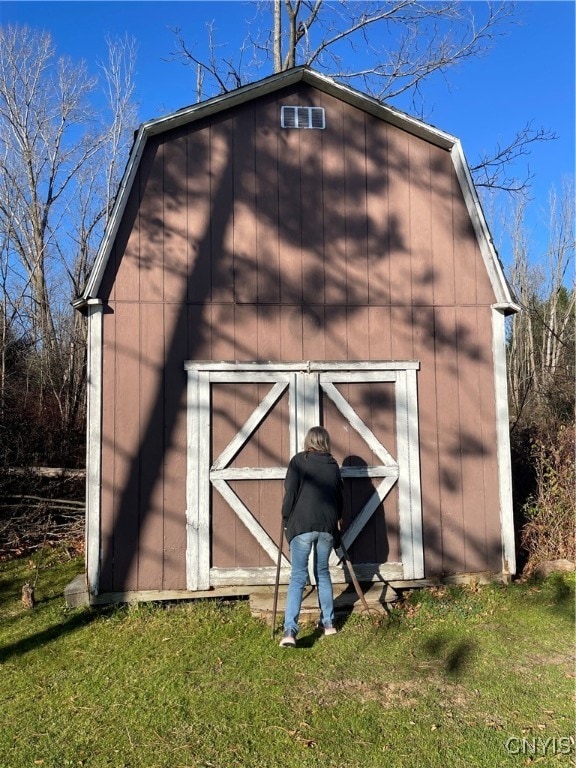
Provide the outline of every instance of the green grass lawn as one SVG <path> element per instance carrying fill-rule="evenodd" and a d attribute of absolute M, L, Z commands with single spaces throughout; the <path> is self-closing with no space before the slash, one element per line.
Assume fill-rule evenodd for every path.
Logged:
<path fill-rule="evenodd" d="M 574 724 L 574 575 L 554 575 L 542 583 L 416 591 L 385 620 L 352 615 L 333 638 L 319 638 L 311 626 L 303 631 L 297 650 L 280 649 L 271 639 L 269 627 L 251 617 L 247 602 L 200 601 L 180 604 L 67 610 L 62 595 L 64 586 L 82 569 L 82 562 L 55 551 L 34 556 L 40 565 L 36 609 L 26 611 L 19 600 L 23 582 L 34 577 L 35 563 L 27 559 L 0 564 L 0 768 L 63 768 L 67 766 L 142 768 L 322 766 L 326 768 L 492 768 L 530 765 L 575 765 Z"/>

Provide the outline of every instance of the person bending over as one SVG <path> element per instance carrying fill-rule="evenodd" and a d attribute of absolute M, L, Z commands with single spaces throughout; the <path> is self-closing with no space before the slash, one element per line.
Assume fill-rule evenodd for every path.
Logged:
<path fill-rule="evenodd" d="M 343 498 L 341 473 L 338 465 L 330 452 L 330 436 L 325 428 L 316 425 L 308 431 L 304 444 L 304 450 L 291 458 L 284 483 L 285 491 L 282 507 L 282 514 L 285 534 L 290 547 L 291 563 L 291 573 L 287 595 L 284 623 L 284 633 L 279 644 L 284 647 L 294 647 L 299 630 L 298 622 L 304 589 L 308 581 L 308 564 L 310 553 L 314 552 L 314 572 L 321 615 L 321 626 L 325 635 L 335 635 L 333 591 L 328 562 L 332 550 L 339 540 L 339 523 L 342 516 Z"/>

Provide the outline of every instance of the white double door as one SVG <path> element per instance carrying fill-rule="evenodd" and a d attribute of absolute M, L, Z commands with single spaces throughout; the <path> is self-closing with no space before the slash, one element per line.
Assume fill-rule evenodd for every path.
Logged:
<path fill-rule="evenodd" d="M 187 413 L 188 434 L 187 449 L 187 589 L 197 591 L 220 585 L 273 583 L 278 552 L 278 541 L 259 523 L 254 514 L 234 490 L 231 484 L 244 480 L 264 482 L 284 480 L 287 466 L 246 467 L 232 466 L 234 461 L 281 399 L 288 397 L 288 421 L 290 456 L 302 449 L 304 437 L 311 426 L 323 423 L 322 404 L 329 401 L 366 444 L 376 462 L 370 466 L 342 466 L 343 478 L 369 478 L 374 488 L 346 532 L 343 540 L 348 549 L 394 486 L 398 485 L 398 515 L 400 562 L 382 564 L 372 577 L 414 579 L 424 577 L 418 427 L 417 377 L 418 363 L 413 361 L 371 362 L 363 363 L 204 363 L 190 362 L 186 364 L 188 380 Z M 270 566 L 247 568 L 218 568 L 211 565 L 211 499 L 214 492 L 220 495 L 270 558 Z M 236 385 L 240 391 L 243 385 L 264 385 L 265 394 L 218 456 L 211 456 L 213 441 L 213 389 L 221 385 Z M 392 385 L 395 416 L 395 455 L 379 440 L 342 393 L 340 385 L 383 382 Z M 282 555 L 282 567 L 287 574 L 289 563 Z M 337 570 L 338 561 L 334 552 L 331 565 Z"/>

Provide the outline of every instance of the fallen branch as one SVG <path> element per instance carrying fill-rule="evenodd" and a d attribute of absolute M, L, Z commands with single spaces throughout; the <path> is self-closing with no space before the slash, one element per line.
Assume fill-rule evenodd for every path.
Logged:
<path fill-rule="evenodd" d="M 48 478 L 84 478 L 86 474 L 85 469 L 73 469 L 46 467 L 11 467 L 4 470 L 7 475 L 20 476 L 34 476 Z"/>
<path fill-rule="evenodd" d="M 79 509 L 84 507 L 84 502 L 82 501 L 63 499 L 56 499 L 30 495 L 16 495 L 9 495 L 5 496 L 6 499 L 17 500 L 37 501 L 49 505 L 65 505 L 72 506 Z M 0 504 L 0 508 L 9 507 L 22 506 L 17 504 Z"/>

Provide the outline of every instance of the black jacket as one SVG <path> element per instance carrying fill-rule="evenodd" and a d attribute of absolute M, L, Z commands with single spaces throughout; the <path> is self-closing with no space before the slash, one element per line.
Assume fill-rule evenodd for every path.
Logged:
<path fill-rule="evenodd" d="M 326 532 L 336 536 L 338 529 L 338 522 L 342 515 L 343 496 L 340 470 L 337 463 L 331 454 L 313 451 L 297 453 L 290 461 L 285 480 L 285 492 L 282 508 L 282 515 L 288 543 L 297 535 L 312 531 Z"/>

